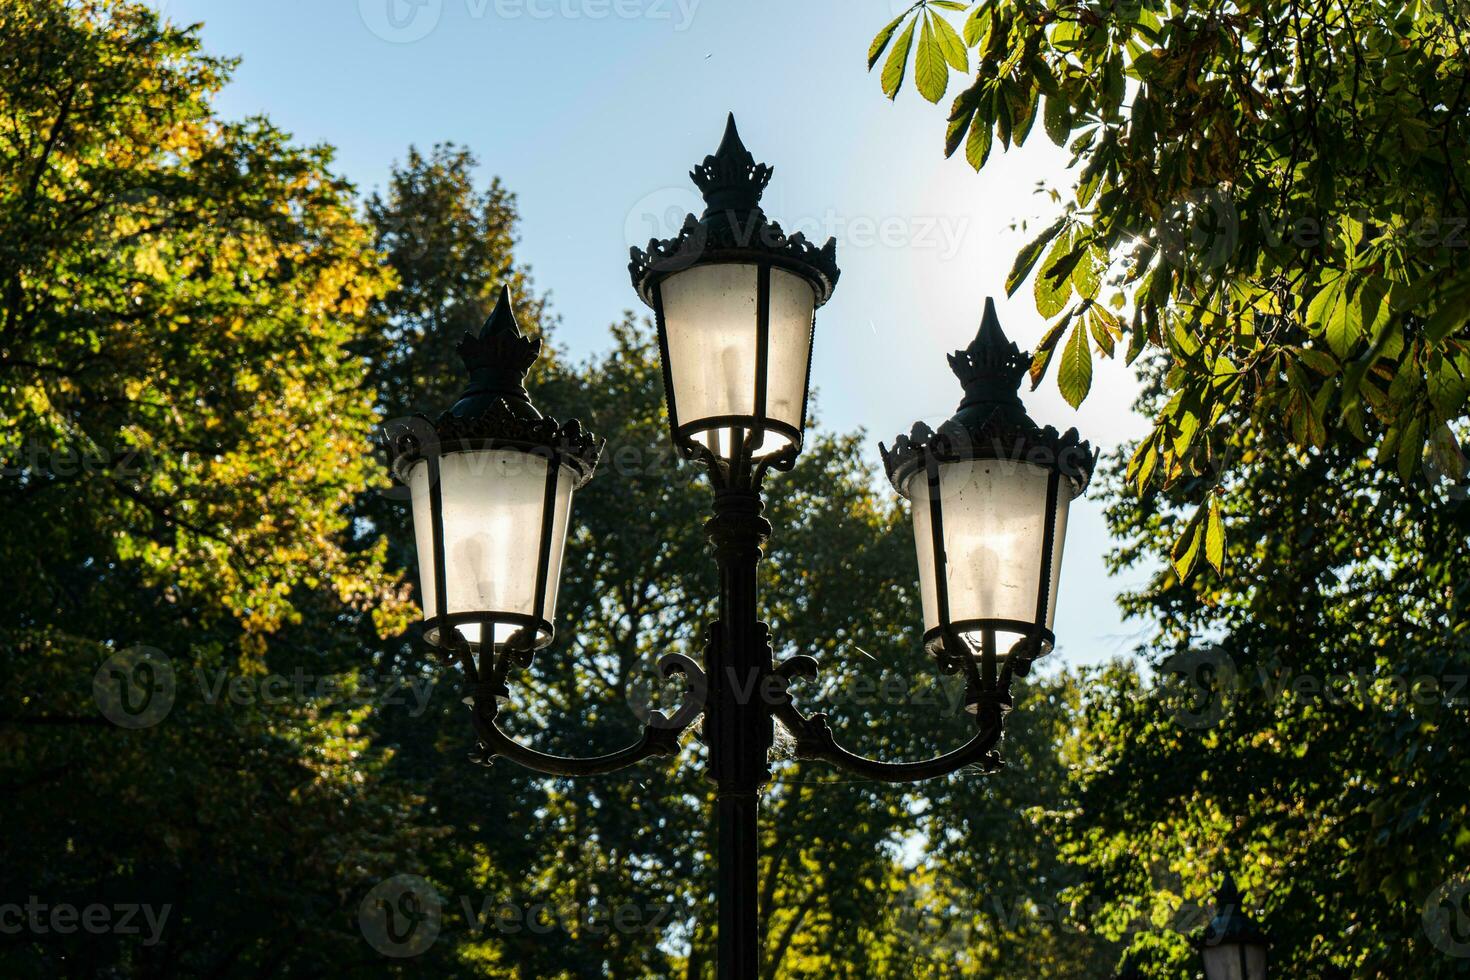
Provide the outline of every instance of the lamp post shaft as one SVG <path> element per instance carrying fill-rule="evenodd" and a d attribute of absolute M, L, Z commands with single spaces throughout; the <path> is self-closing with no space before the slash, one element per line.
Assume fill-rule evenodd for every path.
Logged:
<path fill-rule="evenodd" d="M 710 761 L 710 778 L 717 784 L 718 910 L 717 959 L 719 980 L 757 980 L 761 946 L 758 893 L 758 814 L 760 789 L 769 778 L 768 753 L 772 740 L 772 722 L 764 687 L 773 665 L 766 626 L 758 620 L 756 571 L 771 528 L 764 516 L 762 499 L 755 489 L 719 490 L 706 532 L 717 559 L 720 583 L 719 620 L 712 633 L 705 658 L 709 688 L 703 725 Z"/>

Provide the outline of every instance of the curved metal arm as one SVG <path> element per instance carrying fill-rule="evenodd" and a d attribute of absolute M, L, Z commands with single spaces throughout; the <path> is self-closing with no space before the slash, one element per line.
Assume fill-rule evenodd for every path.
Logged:
<path fill-rule="evenodd" d="M 609 773 L 629 767 L 653 756 L 672 756 L 678 753 L 680 735 L 702 714 L 707 686 L 703 672 L 692 659 L 681 654 L 670 654 L 661 658 L 658 665 L 662 676 L 666 681 L 677 673 L 687 680 L 685 698 L 671 719 L 661 711 L 652 710 L 640 738 L 632 745 L 605 755 L 581 758 L 543 753 L 519 743 L 495 724 L 499 706 L 493 694 L 486 696 L 494 685 L 480 685 L 472 705 L 473 721 L 480 744 L 472 760 L 488 766 L 497 755 L 537 772 L 559 776 L 583 776 Z M 497 664 L 496 674 L 503 670 Z"/>
<path fill-rule="evenodd" d="M 774 706 L 774 714 L 796 739 L 796 758 L 825 761 L 849 772 L 871 779 L 888 782 L 914 782 L 950 774 L 970 766 L 989 773 L 1000 769 L 1003 763 L 995 749 L 1002 733 L 1003 709 L 999 698 L 982 698 L 976 708 L 978 733 L 965 745 L 948 753 L 930 759 L 908 762 L 886 762 L 858 755 L 838 745 L 825 713 L 820 712 L 807 716 L 797 709 L 788 693 Z M 817 678 L 817 662 L 810 656 L 796 656 L 777 666 L 776 673 L 788 682 L 794 677 Z M 975 673 L 972 665 L 966 673 Z"/>

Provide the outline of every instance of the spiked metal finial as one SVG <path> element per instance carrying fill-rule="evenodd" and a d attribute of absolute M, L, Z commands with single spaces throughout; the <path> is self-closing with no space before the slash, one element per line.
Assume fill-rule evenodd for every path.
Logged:
<path fill-rule="evenodd" d="M 890 481 L 902 493 L 909 477 L 930 455 L 939 460 L 986 458 L 1023 460 L 1054 468 L 1072 480 L 1078 494 L 1089 484 L 1097 456 L 1088 443 L 1081 440 L 1076 428 L 1060 434 L 1053 426 L 1040 427 L 1030 418 L 1018 393 L 1031 361 L 1031 353 L 1021 351 L 1002 331 L 992 299 L 987 298 L 979 332 L 967 348 L 947 356 L 952 370 L 963 386 L 964 396 L 955 415 L 936 430 L 917 422 L 910 433 L 897 437 L 891 449 L 879 443 Z"/>
<path fill-rule="evenodd" d="M 469 374 L 468 385 L 456 403 L 435 420 L 421 414 L 386 424 L 382 436 L 390 467 L 401 482 L 407 482 L 408 472 L 417 461 L 435 455 L 469 449 L 508 448 L 550 456 L 574 471 L 580 487 L 594 472 L 603 444 L 574 419 L 562 424 L 536 410 L 525 387 L 525 377 L 542 349 L 542 339 L 525 337 L 517 322 L 508 285 L 502 287 L 494 310 L 477 333 L 466 332 L 456 348 Z"/>
<path fill-rule="evenodd" d="M 773 173 L 772 167 L 757 162 L 741 141 L 732 112 L 717 151 L 691 170 L 690 177 L 701 191 L 707 206 L 705 217 L 724 211 L 746 212 L 758 209 L 761 196 Z"/>
<path fill-rule="evenodd" d="M 660 281 L 702 263 L 768 264 L 795 273 L 809 282 L 815 292 L 817 308 L 827 302 L 840 275 L 837 265 L 835 238 L 819 247 L 798 231 L 788 236 L 777 222 L 768 219 L 758 204 L 772 174 L 772 167 L 756 162 L 742 142 L 731 113 L 719 148 L 691 171 L 690 176 L 701 191 L 708 208 L 699 218 L 688 214 L 675 237 L 650 240 L 645 248 L 630 248 L 629 275 L 638 294 L 650 307 L 656 308 L 655 294 Z"/>
<path fill-rule="evenodd" d="M 541 351 L 542 340 L 525 337 L 517 323 L 508 286 L 503 286 L 497 304 L 478 334 L 466 333 L 456 347 L 469 375 L 469 384 L 451 413 L 461 417 L 479 413 L 490 401 L 504 400 L 516 416 L 532 419 L 539 418 L 540 414 L 531 403 L 525 384 L 525 377 Z"/>
<path fill-rule="evenodd" d="M 1031 362 L 1031 353 L 1020 351 L 1016 344 L 1007 338 L 1000 326 L 992 298 L 987 297 L 981 325 L 976 337 L 966 349 L 949 355 L 948 360 L 953 372 L 963 385 L 966 396 L 961 408 L 984 403 L 1019 404 L 1018 390 Z"/>

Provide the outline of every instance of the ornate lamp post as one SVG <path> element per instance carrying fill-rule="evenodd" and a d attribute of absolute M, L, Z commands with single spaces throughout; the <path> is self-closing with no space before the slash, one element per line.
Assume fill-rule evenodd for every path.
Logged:
<path fill-rule="evenodd" d="M 499 756 L 544 773 L 563 776 L 605 773 L 677 751 L 681 734 L 699 718 L 718 795 L 718 975 L 743 980 L 759 976 L 757 861 L 759 792 L 770 776 L 768 756 L 776 719 L 794 734 L 797 758 L 823 761 L 869 778 L 898 782 L 921 780 L 971 767 L 993 771 L 1012 679 L 1050 648 L 1068 503 L 1085 489 L 1097 457 L 1073 430 L 1064 435 L 1032 423 L 1016 395 L 1030 358 L 1004 337 L 989 301 L 976 341 L 949 359 L 966 392 L 957 415 L 934 431 L 920 423 L 882 454 L 895 487 L 913 503 L 928 647 L 945 673 L 963 673 L 977 731 L 966 745 L 939 757 L 910 763 L 866 759 L 837 745 L 824 714 L 803 714 L 786 689 L 793 677 L 816 677 L 817 661 L 805 655 L 774 663 L 769 631 L 758 614 L 757 568 L 772 527 L 763 515 L 762 482 L 768 471 L 792 468 L 802 447 L 815 311 L 828 299 L 838 278 L 833 240 L 818 248 L 766 218 L 759 201 L 772 172 L 744 148 L 731 117 L 719 149 L 691 172 L 708 206 L 701 218 L 689 216 L 677 237 L 632 250 L 632 285 L 656 315 L 673 444 L 707 469 L 714 491 L 713 517 L 704 526 L 720 573 L 719 619 L 708 628 L 703 667 L 681 654 L 662 657 L 660 670 L 687 678 L 686 700 L 672 718 L 655 711 L 637 742 L 617 752 L 587 759 L 548 755 L 519 744 L 497 726 L 509 676 L 552 639 L 554 604 L 573 491 L 590 477 L 602 447 L 574 421 L 560 424 L 534 409 L 522 383 L 541 346 L 520 334 L 506 292 L 482 331 L 459 344 L 471 380 L 462 400 L 436 421 L 421 417 L 387 437 L 392 468 L 412 492 L 427 642 L 443 650 L 467 674 L 480 762 Z"/>
<path fill-rule="evenodd" d="M 1246 914 L 1243 908 L 1243 898 L 1231 875 L 1227 874 L 1216 894 L 1217 908 L 1215 915 L 1198 940 L 1207 980 L 1266 980 L 1269 939 L 1259 925 Z"/>

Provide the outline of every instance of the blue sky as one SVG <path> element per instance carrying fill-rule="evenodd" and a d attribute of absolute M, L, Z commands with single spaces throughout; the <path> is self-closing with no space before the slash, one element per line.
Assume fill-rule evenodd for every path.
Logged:
<path fill-rule="evenodd" d="M 960 392 L 943 356 L 973 338 L 986 295 L 996 296 L 1002 325 L 1021 346 L 1035 345 L 1043 326 L 1026 291 L 1006 300 L 1002 283 L 1029 222 L 1048 222 L 1058 208 L 1037 186 L 1070 187 L 1063 156 L 1038 132 L 1023 150 L 993 156 L 983 176 L 942 155 L 944 112 L 907 90 L 891 104 L 865 69 L 864 55 L 875 31 L 908 5 L 888 0 L 155 0 L 176 23 L 200 22 L 208 49 L 244 59 L 218 107 L 229 118 L 262 113 L 303 142 L 335 145 L 338 169 L 367 191 L 379 187 L 410 144 L 463 143 L 518 196 L 523 220 L 520 253 L 562 320 L 556 339 L 575 359 L 608 346 L 607 326 L 626 309 L 639 309 L 626 273 L 628 246 L 670 234 L 698 200 L 686 172 L 719 142 L 726 112 L 734 110 L 747 147 L 775 169 L 765 209 L 788 229 L 822 240 L 836 235 L 843 281 L 819 317 L 812 375 L 820 422 L 829 429 L 866 429 L 876 464 L 877 444 L 922 419 L 935 425 L 953 413 Z M 1084 499 L 1074 506 L 1062 577 L 1055 661 L 1093 662 L 1130 651 L 1141 624 L 1120 621 L 1115 594 L 1138 580 L 1109 578 L 1101 558 L 1109 546 L 1099 504 Z M 1074 413 L 1048 380 L 1027 402 L 1038 421 L 1078 429 L 1106 449 L 1142 434 L 1147 424 L 1129 409 L 1138 386 L 1122 364 L 1099 364 L 1090 398 Z"/>

